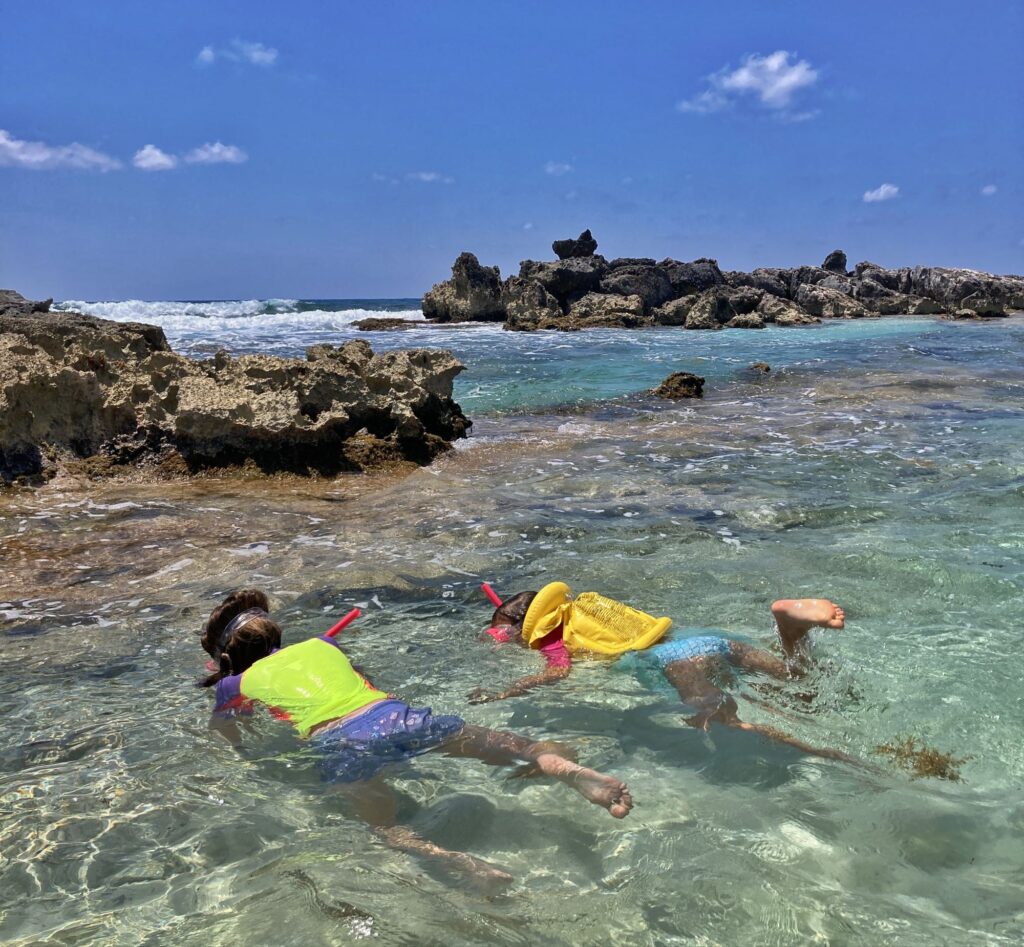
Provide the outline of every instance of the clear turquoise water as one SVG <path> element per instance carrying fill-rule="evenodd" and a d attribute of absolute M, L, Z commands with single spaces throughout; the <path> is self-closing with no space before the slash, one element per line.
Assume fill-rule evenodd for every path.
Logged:
<path fill-rule="evenodd" d="M 428 344 L 453 348 L 467 364 L 457 395 L 476 423 L 473 438 L 429 469 L 365 495 L 348 483 L 241 485 L 234 481 L 143 487 L 58 485 L 1 500 L 0 702 L 9 723 L 0 761 L 0 936 L 6 943 L 338 944 L 371 934 L 382 944 L 1018 944 L 1022 937 L 1024 718 L 1018 649 L 1024 565 L 1023 321 L 965 325 L 910 319 L 835 324 L 804 330 L 513 335 L 490 327 L 366 335 L 376 348 Z M 222 592 L 243 583 L 266 587 L 294 639 L 319 631 L 355 602 L 367 608 L 349 647 L 380 686 L 483 724 L 576 743 L 584 761 L 626 778 L 639 804 L 622 824 L 557 787 L 464 761 L 428 756 L 395 776 L 406 820 L 430 838 L 504 865 L 518 880 L 505 895 L 489 899 L 379 845 L 343 802 L 319 785 L 308 755 L 279 723 L 258 719 L 238 755 L 206 733 L 207 697 L 189 686 L 201 667 L 192 632 Z M 487 613 L 476 587 L 486 577 L 506 593 L 557 578 L 623 598 L 684 625 L 715 626 L 770 644 L 767 604 L 780 595 L 829 595 L 847 608 L 847 629 L 817 636 L 813 701 L 739 680 L 740 714 L 878 764 L 877 773 L 811 758 L 743 734 L 687 729 L 673 695 L 657 683 L 597 662 L 578 667 L 567 681 L 514 701 L 469 708 L 464 695 L 478 684 L 497 686 L 536 668 L 529 654 L 476 641 Z M 962 783 L 914 779 L 871 752 L 877 744 L 906 734 L 965 757 Z M 705 400 L 671 405 L 641 393 L 677 368 L 708 378 Z M 342 900 L 372 915 L 372 925 L 338 918 Z M 315 340 L 279 336 L 273 347 L 288 352 Z M 178 347 L 217 342 L 183 328 Z M 747 370 L 756 359 L 773 365 L 767 379 Z M 246 332 L 233 327 L 232 348 L 246 349 Z"/>

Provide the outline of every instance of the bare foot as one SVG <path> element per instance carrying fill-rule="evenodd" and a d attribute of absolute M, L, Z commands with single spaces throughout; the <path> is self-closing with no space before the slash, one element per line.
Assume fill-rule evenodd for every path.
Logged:
<path fill-rule="evenodd" d="M 545 775 L 554 777 L 574 789 L 590 802 L 607 809 L 612 816 L 619 819 L 626 818 L 633 806 L 632 798 L 627 786 L 616 778 L 581 766 L 553 753 L 542 753 L 536 760 L 538 766 Z"/>
<path fill-rule="evenodd" d="M 771 609 L 776 621 L 784 650 L 789 655 L 793 654 L 797 646 L 812 627 L 822 627 L 840 629 L 845 625 L 845 614 L 841 607 L 826 599 L 803 599 L 793 600 L 785 599 L 776 601 L 772 604 Z"/>

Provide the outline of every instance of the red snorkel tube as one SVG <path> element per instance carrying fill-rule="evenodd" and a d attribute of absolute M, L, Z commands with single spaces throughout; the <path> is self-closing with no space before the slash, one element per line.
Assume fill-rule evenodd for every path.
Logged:
<path fill-rule="evenodd" d="M 325 633 L 324 637 L 329 638 L 333 638 L 352 622 L 362 614 L 359 608 L 354 608 L 349 612 Z"/>
<path fill-rule="evenodd" d="M 501 627 L 492 627 L 485 630 L 485 633 L 491 637 L 497 642 L 504 643 L 511 640 L 507 630 Z M 492 588 L 489 583 L 485 582 L 481 584 L 481 590 L 496 608 L 501 608 L 503 603 L 501 599 Z"/>

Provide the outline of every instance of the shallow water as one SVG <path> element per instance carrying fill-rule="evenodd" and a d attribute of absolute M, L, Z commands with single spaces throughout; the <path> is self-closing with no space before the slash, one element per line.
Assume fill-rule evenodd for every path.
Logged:
<path fill-rule="evenodd" d="M 907 319 L 834 324 L 803 330 L 512 335 L 490 327 L 365 335 L 377 348 L 427 344 L 452 347 L 468 365 L 456 394 L 476 423 L 473 437 L 433 466 L 393 483 L 217 480 L 150 486 L 56 484 L 1 501 L 0 702 L 9 723 L 0 761 L 0 935 L 6 943 L 335 944 L 371 936 L 383 944 L 1018 944 L 1022 937 L 1024 716 L 1017 647 L 1024 581 L 1022 320 L 966 325 Z M 243 583 L 266 587 L 293 641 L 320 631 L 356 602 L 367 612 L 349 636 L 350 651 L 382 687 L 478 723 L 576 743 L 584 761 L 627 779 L 639 805 L 621 824 L 559 787 L 466 761 L 429 756 L 395 774 L 406 821 L 434 840 L 505 866 L 517 879 L 505 895 L 489 898 L 377 843 L 344 800 L 320 786 L 309 756 L 281 725 L 258 717 L 239 755 L 206 732 L 207 695 L 189 686 L 202 668 L 193 632 L 222 593 Z M 537 668 L 529 653 L 475 640 L 490 611 L 476 589 L 488 577 L 505 593 L 559 579 L 619 597 L 685 625 L 718 627 L 770 644 L 769 602 L 780 595 L 829 595 L 847 608 L 847 629 L 817 635 L 812 701 L 798 699 L 809 683 L 765 691 L 755 679 L 735 683 L 742 715 L 876 764 L 877 772 L 812 758 L 745 734 L 687 729 L 674 695 L 658 682 L 600 663 L 582 664 L 567 681 L 513 701 L 470 707 L 464 697 L 477 684 L 497 687 Z M 960 783 L 912 779 L 872 749 L 906 734 L 966 758 Z M 658 403 L 641 393 L 677 367 L 705 375 L 709 391 L 702 402 Z M 217 336 L 182 329 L 175 347 L 217 343 Z M 276 339 L 282 353 L 339 335 Z M 369 913 L 373 921 L 345 918 L 343 902 Z M 747 370 L 756 359 L 773 365 L 767 378 Z M 257 347 L 236 327 L 232 348 Z"/>

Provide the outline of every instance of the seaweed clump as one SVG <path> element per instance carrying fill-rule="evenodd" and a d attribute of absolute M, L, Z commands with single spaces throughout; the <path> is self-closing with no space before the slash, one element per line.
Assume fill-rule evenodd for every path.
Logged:
<path fill-rule="evenodd" d="M 972 757 L 955 758 L 951 753 L 944 753 L 917 740 L 914 736 L 907 736 L 886 744 L 875 746 L 875 753 L 891 756 L 896 763 L 912 773 L 912 779 L 932 777 L 958 782 L 962 779 L 959 767 Z"/>

